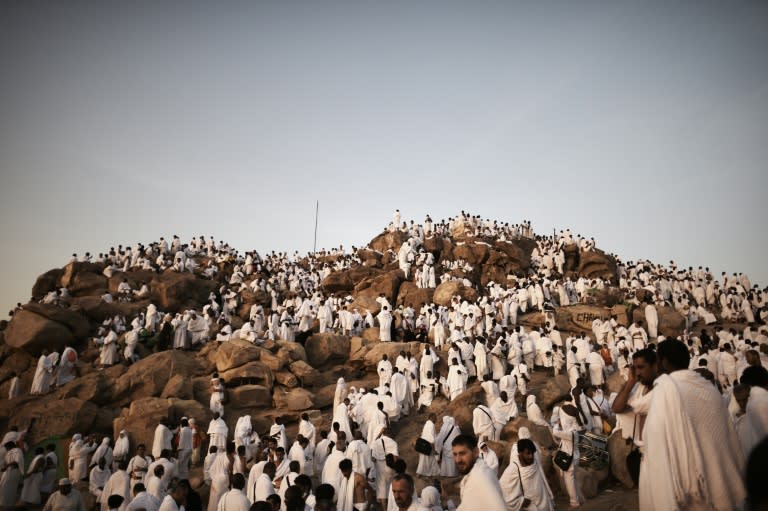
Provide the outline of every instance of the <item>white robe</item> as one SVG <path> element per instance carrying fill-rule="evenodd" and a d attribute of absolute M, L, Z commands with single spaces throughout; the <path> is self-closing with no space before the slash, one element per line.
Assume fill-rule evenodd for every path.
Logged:
<path fill-rule="evenodd" d="M 679 370 L 658 377 L 655 381 L 643 436 L 646 446 L 641 469 L 639 495 L 641 511 L 660 509 L 677 509 L 683 502 L 698 503 L 707 502 L 713 510 L 729 510 L 739 506 L 746 496 L 742 477 L 745 461 L 736 433 L 721 396 L 712 384 L 693 371 Z"/>
<path fill-rule="evenodd" d="M 421 438 L 431 443 L 433 448 L 431 454 L 427 455 L 419 453 L 419 458 L 418 465 L 416 469 L 416 474 L 428 477 L 433 477 L 439 475 L 439 466 L 437 462 L 435 447 L 436 433 L 436 429 L 435 425 L 431 420 L 427 420 L 424 424 L 421 434 Z"/>
<path fill-rule="evenodd" d="M 461 492 L 461 504 L 458 506 L 457 511 L 484 510 L 505 510 L 506 506 L 498 478 L 494 472 L 487 466 L 483 460 L 478 458 L 475 462 L 471 470 L 462 480 L 460 484 Z"/>

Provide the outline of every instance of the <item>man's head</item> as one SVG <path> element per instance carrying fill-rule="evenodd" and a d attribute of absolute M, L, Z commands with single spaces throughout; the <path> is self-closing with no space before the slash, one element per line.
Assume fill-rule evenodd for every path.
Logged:
<path fill-rule="evenodd" d="M 410 475 L 403 473 L 395 475 L 393 479 L 391 488 L 395 502 L 399 509 L 404 510 L 408 509 L 411 505 L 413 499 L 414 487 L 413 479 Z"/>
<path fill-rule="evenodd" d="M 352 473 L 352 469 L 353 465 L 351 460 L 345 458 L 339 462 L 339 466 L 340 470 L 345 478 L 349 478 Z"/>
<path fill-rule="evenodd" d="M 455 464 L 460 473 L 464 475 L 468 474 L 472 469 L 479 454 L 477 438 L 474 435 L 462 434 L 454 438 L 452 442 L 452 452 Z"/>
<path fill-rule="evenodd" d="M 748 385 L 740 384 L 733 387 L 733 394 L 734 398 L 738 404 L 742 412 L 746 412 L 746 408 L 748 401 L 750 393 L 750 388 Z"/>
<path fill-rule="evenodd" d="M 72 485 L 69 479 L 65 478 L 59 480 L 59 489 L 60 493 L 64 495 L 68 495 L 71 491 L 72 487 Z"/>
<path fill-rule="evenodd" d="M 535 459 L 535 455 L 536 449 L 535 445 L 532 440 L 528 439 L 520 439 L 517 443 L 518 457 L 522 466 L 529 466 L 534 463 Z"/>
<path fill-rule="evenodd" d="M 671 339 L 659 343 L 657 351 L 661 372 L 666 373 L 670 373 L 679 370 L 687 369 L 690 361 L 690 355 L 686 345 L 682 342 L 675 339 Z"/>
<path fill-rule="evenodd" d="M 233 489 L 242 490 L 245 486 L 245 478 L 243 474 L 239 473 L 235 473 L 231 479 L 231 485 Z"/>
<path fill-rule="evenodd" d="M 268 462 L 264 465 L 263 469 L 263 473 L 269 476 L 271 480 L 273 478 L 274 478 L 276 467 L 274 463 L 272 462 Z"/>
<path fill-rule="evenodd" d="M 190 488 L 188 480 L 180 480 L 178 481 L 172 482 L 168 489 L 168 494 L 173 498 L 177 505 L 182 505 L 185 501 Z"/>

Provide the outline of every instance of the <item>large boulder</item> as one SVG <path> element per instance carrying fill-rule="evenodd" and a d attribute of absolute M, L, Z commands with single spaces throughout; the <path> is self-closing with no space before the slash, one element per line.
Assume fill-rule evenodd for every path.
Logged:
<path fill-rule="evenodd" d="M 556 325 L 559 330 L 567 332 L 592 333 L 592 322 L 596 319 L 603 321 L 609 320 L 612 314 L 612 309 L 606 307 L 578 304 L 565 307 L 560 307 L 556 309 L 555 314 Z"/>
<path fill-rule="evenodd" d="M 595 279 L 600 278 L 616 284 L 617 278 L 617 266 L 615 258 L 599 250 L 591 250 L 593 251 L 581 252 L 577 272 L 579 275 L 589 279 Z"/>
<path fill-rule="evenodd" d="M 478 299 L 478 295 L 475 289 L 465 286 L 459 281 L 449 281 L 439 284 L 433 293 L 433 302 L 438 305 L 449 306 L 453 297 L 457 295 L 461 297 L 462 300 L 465 300 L 471 303 Z"/>
<path fill-rule="evenodd" d="M 238 367 L 219 373 L 221 378 L 223 378 L 227 385 L 236 386 L 241 385 L 254 384 L 261 385 L 269 389 L 273 387 L 274 379 L 273 372 L 265 365 L 258 361 L 252 361 Z"/>
<path fill-rule="evenodd" d="M 620 430 L 615 430 L 609 438 L 607 447 L 609 454 L 611 474 L 627 488 L 634 488 L 634 483 L 627 469 L 626 459 L 632 449 L 632 441 L 623 438 Z"/>
<path fill-rule="evenodd" d="M 317 370 L 306 362 L 301 360 L 296 361 L 291 363 L 289 367 L 292 374 L 296 376 L 301 385 L 305 387 L 311 387 L 318 383 L 320 376 Z"/>
<path fill-rule="evenodd" d="M 311 366 L 318 369 L 346 362 L 348 359 L 350 351 L 350 337 L 342 336 L 326 333 L 313 335 L 307 339 L 305 346 L 307 361 Z"/>
<path fill-rule="evenodd" d="M 194 418 L 198 424 L 205 430 L 208 422 L 212 419 L 212 415 L 209 409 L 196 401 L 172 398 L 144 397 L 131 402 L 129 407 L 123 409 L 120 415 L 113 421 L 113 438 L 117 438 L 122 429 L 130 430 L 131 440 L 134 445 L 142 443 L 150 447 L 153 442 L 155 429 L 161 420 L 166 420 L 173 424 L 177 424 L 182 417 Z"/>
<path fill-rule="evenodd" d="M 478 267 L 486 261 L 490 253 L 490 246 L 485 243 L 462 243 L 460 242 L 455 245 L 453 249 L 453 257 L 456 259 L 461 259 L 467 262 L 474 267 Z"/>
<path fill-rule="evenodd" d="M 350 293 L 354 288 L 354 283 L 348 271 L 337 271 L 329 274 L 322 282 L 322 287 L 325 292 L 330 294 L 339 293 Z"/>
<path fill-rule="evenodd" d="M 208 351 L 207 354 L 208 359 L 214 364 L 218 372 L 223 372 L 233 368 L 239 367 L 251 361 L 259 360 L 263 350 L 257 347 L 248 341 L 238 339 L 222 343 L 217 349 Z"/>
<path fill-rule="evenodd" d="M 398 230 L 393 232 L 385 231 L 370 241 L 369 245 L 373 250 L 384 253 L 390 250 L 397 252 L 405 241 L 409 238 L 408 234 Z"/>
<path fill-rule="evenodd" d="M 174 350 L 156 353 L 131 365 L 127 371 L 114 382 L 114 397 L 117 404 L 124 406 L 137 399 L 160 396 L 169 380 L 177 374 L 190 378 L 204 374 L 204 370 L 197 360 L 189 353 Z"/>
<path fill-rule="evenodd" d="M 77 378 L 55 391 L 54 394 L 57 399 L 75 398 L 101 406 L 112 405 L 114 398 L 113 393 L 115 380 L 127 370 L 122 364 L 118 364 L 103 371 L 92 372 Z"/>
<path fill-rule="evenodd" d="M 105 319 L 120 315 L 127 318 L 131 318 L 135 317 L 146 309 L 150 302 L 147 300 L 134 301 L 130 302 L 116 301 L 109 303 L 103 302 L 100 295 L 92 295 L 88 296 L 79 296 L 71 298 L 71 310 L 80 313 L 93 322 L 101 323 Z"/>
<path fill-rule="evenodd" d="M 14 314 L 4 333 L 6 344 L 12 347 L 21 349 L 34 356 L 39 355 L 44 349 L 60 351 L 68 345 L 73 345 L 82 340 L 88 335 L 89 329 L 88 321 L 81 315 L 68 309 L 55 306 L 30 303 Z"/>
<path fill-rule="evenodd" d="M 181 273 L 171 270 L 166 270 L 163 274 L 155 276 L 150 285 L 151 292 L 150 296 L 153 303 L 157 304 L 159 309 L 168 312 L 178 312 L 187 308 L 196 308 L 207 301 L 209 293 L 217 287 L 217 282 L 197 278 L 192 273 Z"/>
<path fill-rule="evenodd" d="M 474 408 L 479 404 L 485 404 L 485 394 L 482 388 L 477 384 L 473 384 L 455 399 L 446 404 L 446 400 L 441 397 L 437 399 L 430 405 L 429 410 L 438 412 L 440 416 L 452 416 L 464 434 L 473 432 L 472 423 L 472 417 Z"/>
<path fill-rule="evenodd" d="M 193 384 L 193 380 L 182 374 L 175 374 L 166 383 L 161 393 L 160 397 L 165 398 L 175 398 L 185 400 L 189 400 L 194 399 Z"/>
<path fill-rule="evenodd" d="M 550 408 L 562 397 L 570 393 L 570 385 L 567 375 L 560 374 L 552 378 L 548 378 L 538 396 L 538 402 L 542 409 L 546 409 Z"/>
<path fill-rule="evenodd" d="M 76 433 L 107 432 L 102 429 L 105 416 L 110 415 L 109 420 L 111 420 L 111 411 L 100 409 L 99 405 L 80 399 L 72 397 L 64 399 L 36 399 L 28 401 L 22 406 L 14 405 L 11 423 L 26 428 L 34 418 L 34 424 L 29 433 L 30 446 L 51 436 L 70 436 Z M 4 415 L 1 411 L 0 415 Z"/>
<path fill-rule="evenodd" d="M 375 299 L 382 295 L 391 303 L 396 303 L 398 293 L 400 285 L 404 278 L 403 272 L 399 270 L 393 270 L 373 277 L 365 278 L 355 285 L 355 300 L 351 308 L 356 308 L 362 312 L 365 310 L 375 314 L 380 311 L 380 305 Z"/>
<path fill-rule="evenodd" d="M 44 297 L 48 293 L 57 289 L 58 287 L 58 283 L 64 271 L 65 270 L 58 268 L 60 269 L 53 269 L 39 276 L 32 288 L 31 295 L 33 301 L 38 301 Z"/>
<path fill-rule="evenodd" d="M 401 351 L 409 352 L 419 360 L 422 347 L 421 343 L 417 342 L 379 342 L 368 346 L 368 350 L 364 356 L 364 363 L 367 368 L 375 368 L 382 359 L 385 353 L 393 365 L 397 357 Z"/>
<path fill-rule="evenodd" d="M 432 288 L 419 288 L 414 282 L 406 281 L 401 284 L 397 298 L 396 305 L 410 306 L 417 311 L 425 304 L 432 303 L 432 298 L 435 290 Z"/>
<path fill-rule="evenodd" d="M 313 399 L 313 393 L 303 388 L 294 388 L 289 390 L 281 388 L 276 388 L 273 396 L 275 408 L 280 409 L 286 409 L 292 411 L 301 411 L 310 409 L 315 407 Z"/>
<path fill-rule="evenodd" d="M 108 288 L 108 282 L 106 277 L 101 274 L 85 272 L 82 272 L 75 275 L 70 283 L 69 290 L 72 296 L 100 296 L 106 292 Z"/>
<path fill-rule="evenodd" d="M 686 320 L 684 316 L 672 307 L 657 305 L 658 325 L 658 333 L 667 337 L 679 337 L 684 333 Z M 632 313 L 633 319 L 635 321 L 643 320 L 647 329 L 647 321 L 645 317 L 645 306 L 635 308 Z"/>
<path fill-rule="evenodd" d="M 74 285 L 76 277 L 81 274 L 94 274 L 103 276 L 104 265 L 99 263 L 83 262 L 74 261 L 67 264 L 62 271 L 59 282 L 59 286 L 70 288 Z M 106 280 L 104 286 L 106 289 Z"/>
<path fill-rule="evenodd" d="M 229 403 L 226 408 L 242 409 L 257 408 L 266 408 L 271 406 L 272 402 L 272 397 L 269 389 L 261 385 L 242 385 L 227 391 L 229 395 Z"/>

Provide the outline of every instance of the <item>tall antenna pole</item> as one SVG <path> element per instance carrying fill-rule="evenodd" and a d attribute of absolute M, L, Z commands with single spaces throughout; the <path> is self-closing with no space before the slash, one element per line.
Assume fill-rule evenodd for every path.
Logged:
<path fill-rule="evenodd" d="M 313 250 L 313 254 L 316 253 L 317 228 L 318 224 L 319 202 L 317 199 L 316 204 L 315 224 L 314 237 Z"/>

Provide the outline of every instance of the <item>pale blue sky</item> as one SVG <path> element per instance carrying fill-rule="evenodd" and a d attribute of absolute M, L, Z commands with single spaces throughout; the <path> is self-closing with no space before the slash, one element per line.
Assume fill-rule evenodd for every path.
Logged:
<path fill-rule="evenodd" d="M 405 219 L 444 218 L 463 209 L 508 222 L 529 218 L 539 233 L 566 227 L 597 239 L 598 245 L 627 259 L 643 258 L 748 273 L 760 284 L 768 284 L 765 192 L 768 188 L 768 2 L 462 2 L 415 0 L 409 1 L 141 2 L 1 2 L 0 12 L 0 206 L 3 253 L 0 274 L 0 311 L 26 299 L 37 275 L 64 264 L 72 252 L 98 252 L 120 243 L 148 242 L 163 236 L 213 235 L 243 250 L 311 250 L 315 200 L 320 200 L 319 246 L 363 244 L 374 236 L 400 207 Z"/>

